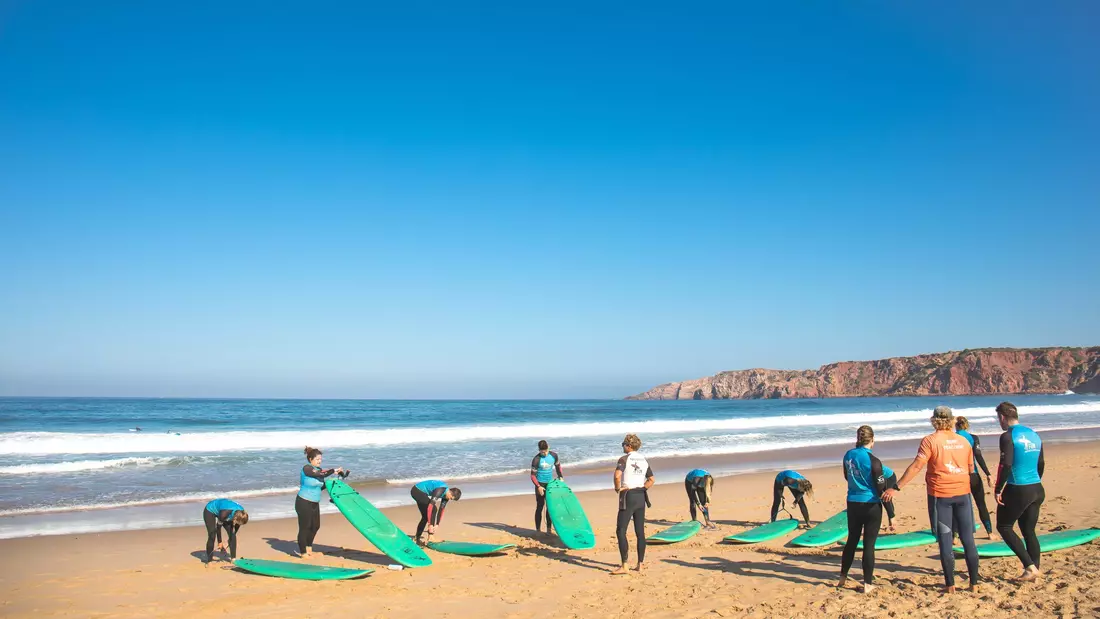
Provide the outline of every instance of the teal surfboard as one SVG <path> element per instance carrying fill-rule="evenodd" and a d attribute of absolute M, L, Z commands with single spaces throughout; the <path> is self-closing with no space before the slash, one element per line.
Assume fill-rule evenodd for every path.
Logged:
<path fill-rule="evenodd" d="M 791 545 L 806 547 L 818 547 L 832 544 L 847 538 L 848 528 L 846 510 L 844 510 L 817 525 L 791 541 Z"/>
<path fill-rule="evenodd" d="M 901 534 L 882 535 L 877 538 L 875 546 L 876 550 L 886 550 L 929 545 L 937 543 L 937 539 L 931 530 L 920 531 Z M 857 546 L 858 550 L 863 548 L 863 540 L 861 539 Z M 981 524 L 975 524 L 974 530 L 977 531 L 981 529 Z"/>
<path fill-rule="evenodd" d="M 432 542 L 428 543 L 428 547 L 433 550 L 440 552 L 459 555 L 470 556 L 481 556 L 500 553 L 515 547 L 515 544 L 495 544 L 463 542 L 453 542 L 443 541 L 441 542 Z"/>
<path fill-rule="evenodd" d="M 341 580 L 361 577 L 373 572 L 373 569 L 354 569 L 331 567 L 292 562 L 241 558 L 234 561 L 234 565 L 239 568 L 253 573 L 275 577 L 311 580 Z"/>
<path fill-rule="evenodd" d="M 738 533 L 724 538 L 727 541 L 743 543 L 757 543 L 770 540 L 787 534 L 796 529 L 799 525 L 799 521 L 794 519 L 786 519 L 784 520 L 779 520 Z"/>
<path fill-rule="evenodd" d="M 1100 537 L 1100 529 L 1096 528 L 1085 529 L 1067 530 L 1037 536 L 1043 553 L 1072 547 L 1088 543 Z M 976 545 L 979 556 L 986 557 L 1003 557 L 1014 556 L 1012 550 L 1002 541 L 979 544 Z M 962 547 L 954 547 L 956 553 L 963 553 Z"/>
<path fill-rule="evenodd" d="M 546 488 L 546 503 L 553 524 L 553 528 L 565 546 L 571 549 L 586 549 L 595 547 L 595 538 L 594 533 L 579 500 L 564 481 L 557 479 L 550 482 Z"/>
<path fill-rule="evenodd" d="M 383 553 L 398 563 L 406 567 L 422 567 L 431 565 L 431 560 L 415 542 L 397 527 L 379 510 L 352 488 L 342 481 L 329 478 L 325 483 L 330 497 L 339 510 L 356 529 Z"/>
<path fill-rule="evenodd" d="M 667 544 L 680 542 L 690 538 L 697 534 L 701 529 L 701 523 L 694 520 L 679 523 L 663 530 L 651 536 L 647 537 L 647 542 L 660 544 L 663 543 Z"/>

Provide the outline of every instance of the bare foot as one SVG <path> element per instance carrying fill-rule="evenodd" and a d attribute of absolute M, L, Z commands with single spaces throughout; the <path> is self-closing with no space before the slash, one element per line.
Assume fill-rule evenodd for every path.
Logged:
<path fill-rule="evenodd" d="M 944 592 L 947 594 L 952 594 L 956 593 L 956 586 L 946 586 Z"/>
<path fill-rule="evenodd" d="M 968 587 L 968 591 L 971 593 L 975 594 L 979 593 L 980 586 L 977 584 L 973 584 Z"/>
<path fill-rule="evenodd" d="M 988 539 L 992 541 L 998 541 L 1001 539 L 999 535 L 995 532 L 990 532 L 988 536 Z"/>
<path fill-rule="evenodd" d="M 864 583 L 862 587 L 862 593 L 867 594 L 871 592 L 875 589 L 874 585 Z"/>
<path fill-rule="evenodd" d="M 633 569 L 638 572 L 641 573 L 645 572 L 644 564 L 640 563 L 638 563 Z"/>
<path fill-rule="evenodd" d="M 1040 576 L 1039 570 L 1032 565 L 1025 569 L 1022 573 L 1018 578 L 1018 580 L 1024 582 L 1029 582 L 1034 581 Z"/>
<path fill-rule="evenodd" d="M 896 527 L 892 526 L 888 526 L 887 529 L 888 532 L 892 534 L 892 533 L 896 533 Z"/>
<path fill-rule="evenodd" d="M 624 575 L 628 573 L 627 567 L 625 564 L 610 572 L 610 575 Z"/>
<path fill-rule="evenodd" d="M 841 589 L 846 587 L 845 586 L 847 581 L 847 577 L 842 577 L 837 584 L 836 587 Z"/>

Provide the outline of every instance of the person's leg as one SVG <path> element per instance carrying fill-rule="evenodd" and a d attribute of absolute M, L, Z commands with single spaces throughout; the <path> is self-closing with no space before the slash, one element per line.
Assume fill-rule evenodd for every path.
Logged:
<path fill-rule="evenodd" d="M 971 473 L 970 480 L 971 494 L 978 509 L 979 517 L 982 524 L 988 534 L 993 534 L 993 529 L 990 514 L 988 510 L 986 502 L 983 482 L 979 473 Z"/>
<path fill-rule="evenodd" d="M 848 537 L 842 553 L 842 559 L 840 581 L 837 587 L 843 587 L 851 567 L 854 561 L 855 553 L 865 525 L 865 510 L 860 503 L 848 502 L 847 507 Z"/>
<path fill-rule="evenodd" d="M 1036 570 L 1040 567 L 1041 553 L 1041 547 L 1035 531 L 1040 512 L 1040 508 L 1045 499 L 1045 491 L 1041 484 L 1036 484 L 1035 487 L 1027 487 L 1032 490 L 1033 498 L 1031 502 L 1021 515 L 1019 521 L 1019 525 L 1026 547 L 1027 552 Z"/>
<path fill-rule="evenodd" d="M 795 498 L 795 501 L 799 506 L 803 519 L 807 526 L 809 525 L 809 516 L 804 493 L 792 490 Z"/>
<path fill-rule="evenodd" d="M 552 533 L 552 529 L 553 525 L 550 514 L 548 503 L 546 503 L 546 490 L 548 487 L 548 483 L 541 485 L 544 489 L 543 497 L 543 501 L 545 506 L 545 512 L 546 530 L 548 534 Z"/>
<path fill-rule="evenodd" d="M 300 555 L 304 555 L 310 538 L 308 534 L 310 526 L 310 519 L 311 513 L 309 509 L 309 501 L 297 495 L 295 503 L 295 510 L 298 521 L 298 533 L 297 540 Z"/>
<path fill-rule="evenodd" d="M 644 498 L 644 493 L 638 493 L 641 495 L 638 501 L 638 504 L 633 513 L 633 517 L 634 530 L 637 540 L 638 568 L 640 571 L 645 558 L 647 544 L 645 532 L 645 518 L 646 506 Z"/>
<path fill-rule="evenodd" d="M 311 550 L 315 539 L 321 525 L 320 508 L 320 504 L 317 502 L 310 502 L 310 508 L 311 512 L 310 519 L 311 524 L 309 532 L 307 547 Z"/>
<path fill-rule="evenodd" d="M 952 522 L 952 515 L 950 505 L 946 499 L 942 499 L 929 495 L 928 498 L 929 514 L 932 530 L 937 539 L 940 556 L 941 567 L 944 573 L 945 585 L 949 590 L 953 590 L 955 585 L 954 578 L 954 564 Z"/>
<path fill-rule="evenodd" d="M 542 525 L 543 511 L 545 507 L 545 490 L 540 487 L 535 489 L 536 506 L 535 509 L 535 524 L 536 531 L 540 531 Z"/>
<path fill-rule="evenodd" d="M 868 510 L 864 530 L 864 545 L 862 558 L 865 592 L 869 586 L 873 585 L 875 564 L 875 546 L 881 525 L 883 510 L 881 503 L 873 503 Z"/>
<path fill-rule="evenodd" d="M 216 516 L 204 508 L 203 511 L 203 519 L 207 530 L 208 536 L 206 547 L 206 559 L 208 563 L 211 561 L 215 543 L 215 538 L 218 531 Z"/>
<path fill-rule="evenodd" d="M 1021 562 L 1025 571 L 1034 564 L 1023 542 L 1014 530 L 1014 526 L 1030 503 L 1022 496 L 1021 487 L 1009 484 L 1004 489 L 1002 495 L 1002 503 L 997 510 L 997 529 L 1004 543 L 1010 547 Z"/>
<path fill-rule="evenodd" d="M 689 500 L 689 510 L 692 521 L 697 519 L 696 496 L 695 488 L 691 481 L 685 481 L 685 490 Z"/>
<path fill-rule="evenodd" d="M 953 520 L 954 534 L 957 534 L 964 549 L 964 554 L 971 588 L 975 587 L 980 581 L 979 560 L 974 539 L 973 507 L 970 494 L 953 498 Z"/>
<path fill-rule="evenodd" d="M 773 501 L 770 513 L 770 522 L 775 522 L 783 495 L 783 486 L 777 479 L 773 485 Z"/>
<path fill-rule="evenodd" d="M 621 566 L 620 571 L 626 566 L 628 555 L 627 526 L 631 517 L 631 513 L 626 508 L 626 506 L 621 504 L 617 514 L 616 525 L 616 534 L 621 561 Z"/>

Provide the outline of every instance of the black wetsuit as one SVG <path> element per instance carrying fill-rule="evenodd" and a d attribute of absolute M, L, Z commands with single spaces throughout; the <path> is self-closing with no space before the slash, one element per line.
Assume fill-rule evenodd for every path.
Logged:
<path fill-rule="evenodd" d="M 543 513 L 545 509 L 547 527 L 546 528 L 547 533 L 551 532 L 552 526 L 549 511 L 546 507 L 546 489 L 550 481 L 556 478 L 563 478 L 560 458 L 556 452 L 550 450 L 545 457 L 540 453 L 533 458 L 531 468 L 531 477 L 533 482 L 542 489 L 541 493 L 536 487 L 536 499 L 535 518 L 536 530 L 541 530 Z"/>
<path fill-rule="evenodd" d="M 623 487 L 627 487 L 626 481 L 629 474 L 632 483 L 630 489 L 619 493 L 619 509 L 617 515 L 616 532 L 619 549 L 623 565 L 627 562 L 629 551 L 627 535 L 627 529 L 632 519 L 637 543 L 638 563 L 645 561 L 646 543 L 644 528 L 645 514 L 647 503 L 646 490 L 643 485 L 644 481 L 653 477 L 653 471 L 646 460 L 644 474 L 639 471 L 634 471 L 629 468 L 638 466 L 638 461 L 632 458 L 637 452 L 632 452 L 618 460 L 617 470 L 623 474 L 621 479 Z"/>
<path fill-rule="evenodd" d="M 988 478 L 990 473 L 980 447 L 979 437 L 966 430 L 961 430 L 956 432 L 965 437 L 971 444 L 975 462 L 975 468 L 970 475 L 970 486 L 971 494 L 978 510 L 979 517 L 987 533 L 991 533 L 993 528 L 989 511 L 986 502 L 984 484 L 981 476 L 978 471 L 979 467 Z"/>
<path fill-rule="evenodd" d="M 232 523 L 235 513 L 243 508 L 227 499 L 218 499 L 208 503 L 204 508 L 203 519 L 207 530 L 208 536 L 206 547 L 206 559 L 208 564 L 212 559 L 215 541 L 220 545 L 222 541 L 221 532 L 223 528 L 227 534 L 229 550 L 231 558 L 236 558 L 237 536 L 240 526 Z"/>
<path fill-rule="evenodd" d="M 295 511 L 297 516 L 299 528 L 297 540 L 300 554 L 304 554 L 313 544 L 321 523 L 319 503 L 325 479 L 335 473 L 334 469 L 322 470 L 310 464 L 303 466 L 300 476 L 300 489 L 295 501 Z"/>
<path fill-rule="evenodd" d="M 995 493 L 1001 496 L 1002 503 L 997 510 L 997 529 L 1005 543 L 1012 549 L 1025 568 L 1032 566 L 1039 567 L 1041 556 L 1040 543 L 1035 532 L 1041 506 L 1045 499 L 1045 491 L 1041 481 L 1045 468 L 1045 458 L 1041 440 L 1033 430 L 1017 424 L 1000 436 L 1001 459 Z M 1017 521 L 1023 536 L 1023 542 L 1013 529 Z"/>
<path fill-rule="evenodd" d="M 421 515 L 416 532 L 416 540 L 420 540 L 425 529 L 429 524 L 434 527 L 440 523 L 445 508 L 448 502 L 446 496 L 448 485 L 434 485 L 443 483 L 434 481 L 426 481 L 418 484 L 412 488 L 411 495 L 417 505 Z"/>
<path fill-rule="evenodd" d="M 803 477 L 792 477 L 788 475 L 789 471 L 783 471 L 777 476 L 773 486 L 773 503 L 771 508 L 770 517 L 771 522 L 775 522 L 783 497 L 783 491 L 785 487 L 791 491 L 794 501 L 800 508 L 805 523 L 808 527 L 810 521 L 808 513 L 808 509 L 805 503 L 804 493 L 799 490 L 796 484 L 798 479 L 803 479 Z"/>

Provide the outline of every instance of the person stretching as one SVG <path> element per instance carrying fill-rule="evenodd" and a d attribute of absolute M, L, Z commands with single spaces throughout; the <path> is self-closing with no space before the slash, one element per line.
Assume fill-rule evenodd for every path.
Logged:
<path fill-rule="evenodd" d="M 975 467 L 970 476 L 971 496 L 978 509 L 979 517 L 990 540 L 995 540 L 999 538 L 993 528 L 985 497 L 985 488 L 978 470 L 979 466 L 985 475 L 987 484 L 992 488 L 993 485 L 990 478 L 990 472 L 981 451 L 979 438 L 969 431 L 970 424 L 966 417 L 956 417 L 956 433 L 965 438 L 972 447 L 975 463 Z"/>
<path fill-rule="evenodd" d="M 546 489 L 549 483 L 556 478 L 564 480 L 560 458 L 556 452 L 550 450 L 546 440 L 540 440 L 538 444 L 539 451 L 532 460 L 531 467 L 531 480 L 535 488 L 536 503 L 535 518 L 536 531 L 540 532 L 544 508 L 546 515 L 546 534 L 552 534 L 552 523 L 550 517 L 549 509 L 546 505 Z"/>
<path fill-rule="evenodd" d="M 215 545 L 215 537 L 217 541 L 217 550 L 227 551 L 227 547 L 222 541 L 221 532 L 223 527 L 227 535 L 228 551 L 231 559 L 236 559 L 237 533 L 242 525 L 248 524 L 249 516 L 242 506 L 226 498 L 220 498 L 211 501 L 204 506 L 203 519 L 207 530 L 208 536 L 206 547 L 206 563 L 211 563 Z"/>
<path fill-rule="evenodd" d="M 640 438 L 634 434 L 627 434 L 620 446 L 625 454 L 619 459 L 614 475 L 614 488 L 619 498 L 616 533 L 621 560 L 621 565 L 610 573 L 614 575 L 626 574 L 629 550 L 627 538 L 627 527 L 632 519 L 637 542 L 638 563 L 635 569 L 639 572 L 643 571 L 646 546 L 644 527 L 645 512 L 647 504 L 646 492 L 654 484 L 655 478 L 647 459 L 638 452 L 642 444 Z"/>
<path fill-rule="evenodd" d="M 459 488 L 449 488 L 445 482 L 437 480 L 425 480 L 415 485 L 411 491 L 412 497 L 417 504 L 421 517 L 417 527 L 415 540 L 419 544 L 427 544 L 441 522 L 443 513 L 449 501 L 459 501 L 462 493 Z M 427 538 L 422 537 L 427 527 Z"/>
<path fill-rule="evenodd" d="M 881 495 L 887 485 L 882 464 L 872 453 L 874 442 L 874 433 L 872 427 L 864 425 L 858 428 L 856 446 L 848 451 L 843 458 L 843 471 L 847 484 L 847 519 L 849 532 L 842 556 L 841 575 L 837 587 L 844 588 L 861 536 L 863 540 L 862 567 L 864 579 L 863 592 L 868 594 L 873 588 L 875 561 L 875 547 L 882 519 Z"/>
<path fill-rule="evenodd" d="M 790 470 L 784 470 L 778 474 L 773 485 L 773 503 L 771 507 L 770 521 L 775 522 L 783 497 L 784 488 L 789 489 L 796 504 L 800 507 L 804 522 L 804 528 L 810 528 L 810 520 L 805 500 L 806 495 L 813 499 L 813 488 L 811 482 L 796 471 Z"/>
<path fill-rule="evenodd" d="M 704 520 L 704 527 L 709 528 L 716 528 L 709 517 L 709 506 L 713 493 L 714 479 L 705 469 L 694 469 L 688 473 L 685 479 L 685 489 L 688 495 L 691 520 L 697 520 L 697 508 L 702 513 Z"/>
<path fill-rule="evenodd" d="M 996 409 L 1000 426 L 1005 431 L 1000 438 L 1001 455 L 995 492 L 997 503 L 997 529 L 1004 541 L 1022 562 L 1023 571 L 1019 578 L 1024 581 L 1035 580 L 1039 575 L 1041 548 L 1035 530 L 1041 506 L 1045 499 L 1045 491 L 1041 481 L 1045 466 L 1044 452 L 1041 439 L 1037 433 L 1019 423 L 1018 410 L 1014 405 L 1004 401 Z M 1018 522 L 1024 543 L 1012 528 Z"/>

